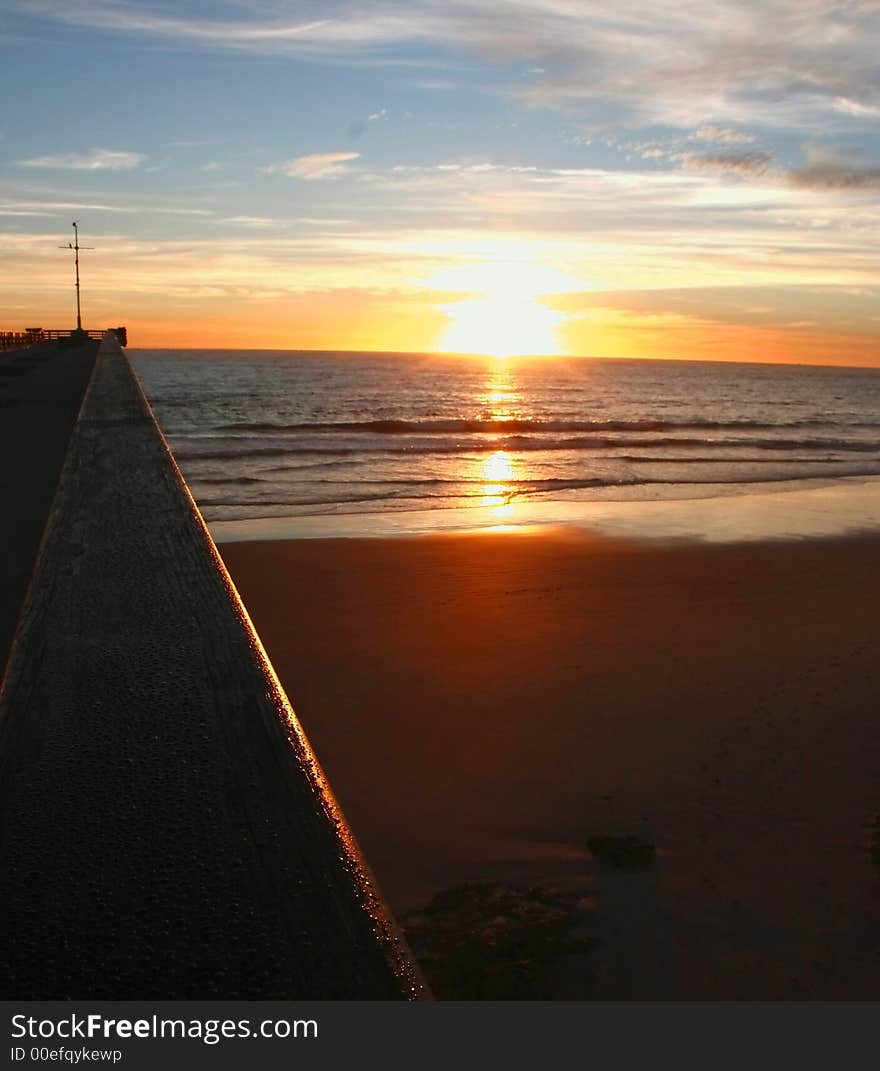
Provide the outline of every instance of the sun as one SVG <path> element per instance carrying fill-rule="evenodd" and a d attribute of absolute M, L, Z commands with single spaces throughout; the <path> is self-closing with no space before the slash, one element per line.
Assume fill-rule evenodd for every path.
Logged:
<path fill-rule="evenodd" d="M 536 262 L 527 255 L 519 258 L 468 263 L 448 270 L 433 281 L 447 289 L 466 291 L 469 297 L 440 307 L 450 320 L 438 349 L 446 352 L 483 354 L 501 358 L 509 356 L 528 355 L 556 356 L 562 353 L 558 329 L 566 317 L 541 301 L 542 295 L 573 289 L 573 279 Z"/>
<path fill-rule="evenodd" d="M 536 301 L 503 296 L 489 296 L 485 298 L 457 303 L 443 309 L 453 320 L 443 336 L 442 349 L 449 352 L 483 354 L 500 358 L 519 355 L 557 355 L 561 352 L 556 330 L 562 316 Z"/>

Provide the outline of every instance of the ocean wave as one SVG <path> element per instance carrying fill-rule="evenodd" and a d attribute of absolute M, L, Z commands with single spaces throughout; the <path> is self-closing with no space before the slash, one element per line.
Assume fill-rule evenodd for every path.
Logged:
<path fill-rule="evenodd" d="M 172 436 L 172 451 L 175 458 L 179 463 L 204 460 L 234 461 L 261 457 L 268 458 L 274 457 L 283 458 L 289 456 L 291 451 L 286 448 L 270 447 L 266 448 L 244 449 L 240 447 L 228 449 L 203 451 L 196 449 L 188 449 L 184 446 L 177 446 Z"/>
<path fill-rule="evenodd" d="M 216 432 L 231 431 L 258 434 L 275 433 L 405 435 L 524 433 L 596 433 L 613 431 L 626 432 L 651 432 L 680 430 L 766 430 L 838 426 L 823 419 L 804 419 L 786 422 L 764 422 L 744 420 L 723 421 L 714 419 L 675 421 L 657 419 L 649 420 L 616 420 L 594 421 L 550 420 L 513 418 L 509 419 L 453 419 L 407 420 L 393 419 L 360 421 L 304 422 L 237 422 L 214 426 Z M 848 425 L 852 427 L 880 428 L 878 423 Z"/>
<path fill-rule="evenodd" d="M 648 439 L 606 438 L 599 437 L 538 439 L 522 436 L 509 436 L 496 439 L 491 444 L 456 441 L 448 442 L 436 441 L 398 446 L 326 446 L 293 445 L 251 448 L 245 443 L 218 450 L 199 450 L 182 444 L 173 451 L 180 461 L 198 460 L 231 461 L 257 458 L 313 456 L 332 457 L 361 457 L 367 455 L 388 455 L 417 456 L 455 454 L 482 454 L 499 451 L 522 452 L 591 450 L 595 451 L 637 447 L 654 449 L 669 448 L 699 448 L 717 451 L 747 448 L 762 451 L 820 451 L 844 453 L 880 453 L 880 441 L 835 438 L 797 439 L 754 438 L 744 439 L 689 437 L 664 437 Z M 743 461 L 748 459 L 739 456 L 715 460 Z M 633 455 L 633 460 L 640 460 L 639 455 Z M 674 461 L 674 456 L 663 460 Z"/>
<path fill-rule="evenodd" d="M 198 481 L 202 484 L 235 485 L 254 485 L 263 484 L 267 482 L 264 478 L 260 477 L 242 476 L 201 476 Z"/>
<path fill-rule="evenodd" d="M 747 482 L 733 475 L 706 474 L 704 478 L 672 480 L 642 476 L 571 478 L 552 478 L 509 482 L 496 493 L 489 493 L 486 488 L 471 488 L 448 481 L 452 485 L 448 492 L 429 491 L 427 487 L 446 482 L 435 480 L 400 482 L 401 486 L 386 490 L 344 490 L 338 487 L 330 494 L 305 494 L 292 488 L 289 496 L 260 497 L 246 501 L 229 497 L 197 496 L 200 507 L 215 508 L 308 506 L 331 506 L 399 500 L 427 502 L 481 503 L 488 499 L 510 502 L 519 499 L 570 491 L 659 486 L 673 487 L 736 486 L 746 482 L 754 485 L 797 482 L 816 478 L 812 473 L 777 472 L 772 474 L 750 477 Z M 852 476 L 877 475 L 874 471 L 847 473 Z M 378 484 L 394 484 L 399 481 L 374 481 Z"/>

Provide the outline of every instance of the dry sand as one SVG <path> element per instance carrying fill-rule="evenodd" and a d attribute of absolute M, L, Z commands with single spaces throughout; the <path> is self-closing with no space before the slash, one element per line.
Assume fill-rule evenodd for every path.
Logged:
<path fill-rule="evenodd" d="M 402 915 L 461 882 L 490 880 L 575 890 L 588 952 L 562 951 L 547 968 L 553 995 L 580 998 L 880 998 L 880 877 L 876 825 L 880 811 L 880 671 L 877 634 L 880 587 L 880 538 L 709 546 L 612 542 L 568 529 L 533 532 L 459 534 L 392 540 L 315 540 L 226 544 L 220 550 L 392 909 Z M 604 834 L 637 836 L 656 845 L 656 863 L 640 872 L 619 871 L 590 856 L 587 839 Z"/>

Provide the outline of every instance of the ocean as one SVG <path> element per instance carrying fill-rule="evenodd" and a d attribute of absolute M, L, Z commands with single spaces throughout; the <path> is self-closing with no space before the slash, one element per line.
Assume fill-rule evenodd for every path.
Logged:
<path fill-rule="evenodd" d="M 282 352 L 134 350 L 129 354 L 197 503 L 208 522 L 257 522 L 271 518 L 347 518 L 347 533 L 373 529 L 377 518 L 421 518 L 414 531 L 446 527 L 449 517 L 466 518 L 475 510 L 509 516 L 521 504 L 698 498 L 750 494 L 762 489 L 831 485 L 843 478 L 880 476 L 880 370 L 807 366 L 558 358 L 499 359 L 444 356 Z"/>

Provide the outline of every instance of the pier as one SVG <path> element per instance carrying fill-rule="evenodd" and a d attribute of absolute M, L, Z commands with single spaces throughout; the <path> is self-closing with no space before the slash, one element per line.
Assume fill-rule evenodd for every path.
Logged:
<path fill-rule="evenodd" d="M 4 607 L 11 648 L 0 697 L 0 993 L 6 999 L 413 999 L 425 995 L 420 979 L 179 472 L 117 337 L 109 332 L 100 344 L 90 341 L 62 353 L 52 341 L 0 358 L 12 371 L 2 383 L 4 477 L 13 514 L 4 523 L 18 589 Z"/>

